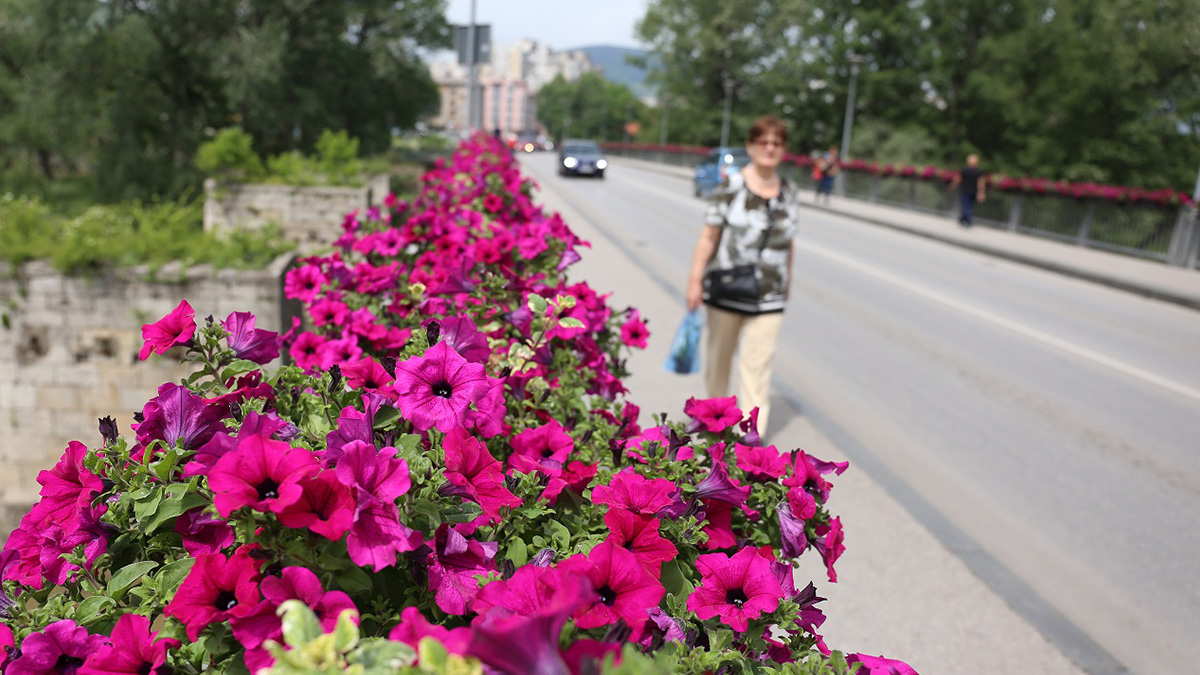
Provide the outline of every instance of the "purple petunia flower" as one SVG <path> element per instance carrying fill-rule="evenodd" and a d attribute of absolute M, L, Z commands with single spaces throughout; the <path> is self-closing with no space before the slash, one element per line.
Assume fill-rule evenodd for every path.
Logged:
<path fill-rule="evenodd" d="M 202 508 L 195 508 L 184 513 L 176 519 L 175 531 L 181 536 L 184 549 L 194 557 L 208 553 L 215 553 L 235 543 L 235 535 L 231 526 L 225 521 L 205 512 Z"/>
<path fill-rule="evenodd" d="M 489 667 L 503 673 L 521 673 L 525 675 L 569 675 L 570 671 L 558 648 L 559 637 L 568 618 L 577 610 L 590 604 L 594 593 L 586 577 L 578 575 L 561 575 L 556 587 L 534 611 L 526 612 L 513 611 L 503 606 L 493 607 L 473 620 L 471 639 L 466 653 L 477 658 Z"/>
<path fill-rule="evenodd" d="M 173 310 L 157 322 L 142 325 L 142 335 L 144 343 L 138 355 L 140 360 L 146 360 L 151 353 L 162 354 L 173 346 L 187 344 L 193 337 L 196 330 L 196 325 L 194 319 L 195 313 L 192 307 L 184 300 Z"/>
<path fill-rule="evenodd" d="M 553 476 L 561 474 L 563 467 L 574 448 L 574 441 L 561 424 L 556 420 L 551 420 L 543 425 L 522 431 L 512 438 L 513 453 L 508 460 L 508 464 L 511 469 L 523 473 L 530 473 L 536 471 Z"/>
<path fill-rule="evenodd" d="M 433 540 L 429 543 L 432 550 L 426 561 L 429 579 L 429 589 L 435 592 L 435 601 L 438 607 L 449 615 L 464 615 L 469 611 L 479 590 L 477 575 L 484 575 L 497 569 L 494 559 L 498 549 L 498 542 L 482 542 L 468 539 L 448 524 L 443 523 L 438 529 Z"/>
<path fill-rule="evenodd" d="M 65 619 L 51 623 L 41 631 L 28 635 L 20 644 L 20 656 L 7 665 L 5 675 L 47 675 L 76 672 L 84 663 L 87 657 L 98 650 L 105 642 L 104 635 L 93 635 L 71 620 Z"/>
<path fill-rule="evenodd" d="M 491 355 L 487 337 L 479 331 L 475 324 L 467 317 L 449 317 L 439 320 L 440 328 L 440 341 L 447 343 L 466 360 L 473 363 L 486 363 Z"/>
<path fill-rule="evenodd" d="M 497 523 L 501 521 L 500 509 L 519 507 L 523 502 L 505 487 L 501 465 L 490 453 L 485 445 L 462 429 L 455 429 L 448 433 L 443 442 L 445 457 L 445 479 L 462 492 L 455 492 L 479 504 L 483 511 L 482 518 L 488 523 Z"/>
<path fill-rule="evenodd" d="M 449 344 L 441 342 L 428 349 L 424 355 L 398 363 L 396 367 L 396 380 L 393 386 L 401 412 L 419 430 L 424 431 L 434 427 L 445 433 L 456 427 L 464 426 L 470 405 L 479 401 L 488 392 L 488 381 L 483 365 L 469 362 L 456 352 Z"/>
<path fill-rule="evenodd" d="M 150 400 L 143 408 L 143 421 L 136 425 L 136 437 L 139 445 L 144 447 L 154 440 L 163 440 L 169 445 L 185 449 L 196 449 L 208 442 L 216 433 L 225 429 L 223 421 L 228 414 L 227 406 L 211 403 L 180 385 L 168 381 L 159 388 L 158 395 Z"/>
<path fill-rule="evenodd" d="M 812 543 L 821 555 L 825 563 L 828 578 L 830 582 L 837 582 L 837 576 L 834 566 L 837 561 L 845 550 L 844 541 L 844 533 L 840 519 L 834 516 L 827 525 L 816 526 L 815 531 L 818 538 Z"/>
<path fill-rule="evenodd" d="M 448 629 L 436 624 L 432 624 L 423 616 L 418 608 L 409 606 L 402 610 L 400 620 L 391 630 L 388 636 L 389 640 L 398 641 L 407 644 L 415 649 L 423 637 L 431 637 L 441 642 L 449 654 L 461 655 L 466 653 L 471 637 L 471 629 L 466 627 L 459 627 Z"/>
<path fill-rule="evenodd" d="M 222 323 L 223 328 L 229 332 L 228 341 L 229 346 L 240 359 L 245 359 L 258 364 L 266 364 L 279 357 L 279 336 L 277 332 L 255 328 L 256 317 L 250 312 L 232 312 Z"/>

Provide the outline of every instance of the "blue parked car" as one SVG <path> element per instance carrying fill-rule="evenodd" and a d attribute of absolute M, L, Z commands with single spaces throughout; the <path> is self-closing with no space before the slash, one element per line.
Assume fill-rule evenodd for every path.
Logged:
<path fill-rule="evenodd" d="M 751 161 L 745 147 L 719 147 L 711 150 L 696 168 L 694 178 L 694 192 L 697 197 L 708 196 L 723 182 L 730 172 L 739 170 Z"/>

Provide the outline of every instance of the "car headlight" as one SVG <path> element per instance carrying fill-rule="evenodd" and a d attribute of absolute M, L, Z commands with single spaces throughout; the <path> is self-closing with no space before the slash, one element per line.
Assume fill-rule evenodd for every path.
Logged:
<path fill-rule="evenodd" d="M 578 160 L 573 157 L 566 157 L 563 161 L 564 167 L 570 169 L 575 168 L 578 164 Z"/>
<path fill-rule="evenodd" d="M 595 165 L 597 169 L 602 170 L 607 167 L 607 161 L 604 159 L 599 159 Z"/>
<path fill-rule="evenodd" d="M 526 143 L 524 147 L 525 151 L 528 152 L 533 152 L 534 148 L 533 144 L 531 143 Z"/>

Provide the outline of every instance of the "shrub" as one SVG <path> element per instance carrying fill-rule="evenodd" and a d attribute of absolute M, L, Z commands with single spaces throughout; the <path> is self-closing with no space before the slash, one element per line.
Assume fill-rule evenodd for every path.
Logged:
<path fill-rule="evenodd" d="M 262 178 L 265 173 L 261 160 L 253 148 L 253 137 L 239 127 L 230 127 L 219 130 L 213 139 L 204 143 L 198 148 L 195 161 L 197 168 L 207 174 L 216 176 L 225 181 L 234 181 L 251 182 Z"/>

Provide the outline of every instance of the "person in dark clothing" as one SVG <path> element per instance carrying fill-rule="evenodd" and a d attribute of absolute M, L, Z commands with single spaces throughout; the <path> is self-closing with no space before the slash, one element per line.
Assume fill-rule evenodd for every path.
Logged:
<path fill-rule="evenodd" d="M 972 154 L 967 157 L 966 164 L 952 181 L 951 189 L 958 188 L 961 202 L 961 213 L 958 223 L 964 227 L 972 226 L 973 208 L 977 201 L 981 203 L 986 200 L 986 181 L 983 173 L 978 167 L 979 160 L 978 155 Z"/>
<path fill-rule="evenodd" d="M 816 182 L 816 189 L 815 202 L 823 195 L 825 203 L 829 203 L 835 178 L 842 168 L 838 155 L 838 150 L 836 146 L 830 146 L 827 152 L 816 161 L 813 177 Z"/>

